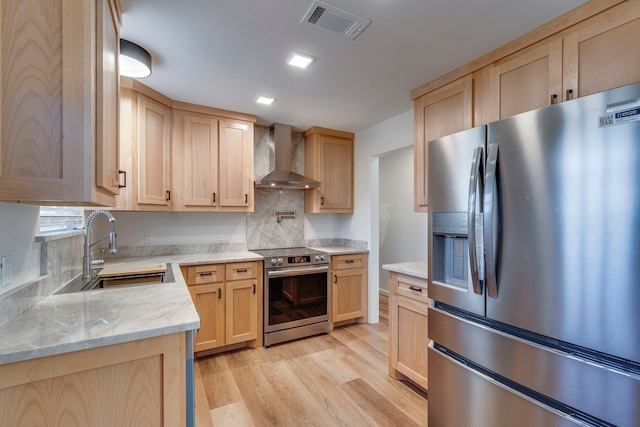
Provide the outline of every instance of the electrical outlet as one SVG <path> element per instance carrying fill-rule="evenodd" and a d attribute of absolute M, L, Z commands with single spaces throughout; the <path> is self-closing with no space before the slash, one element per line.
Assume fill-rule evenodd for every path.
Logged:
<path fill-rule="evenodd" d="M 154 242 L 153 241 L 153 233 L 151 232 L 145 232 L 144 235 L 144 242 L 145 244 Z"/>
<path fill-rule="evenodd" d="M 224 241 L 225 237 L 225 231 L 223 230 L 218 230 L 217 235 L 218 241 Z"/>
<path fill-rule="evenodd" d="M 12 263 L 10 255 L 6 255 L 1 257 L 0 262 L 0 287 L 4 287 L 8 286 L 12 284 Z"/>

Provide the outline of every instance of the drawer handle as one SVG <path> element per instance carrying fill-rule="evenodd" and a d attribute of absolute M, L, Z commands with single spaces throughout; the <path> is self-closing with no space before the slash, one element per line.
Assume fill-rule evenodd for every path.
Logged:
<path fill-rule="evenodd" d="M 354 263 L 354 260 L 353 259 L 349 259 L 345 261 L 348 265 L 349 264 Z"/>
<path fill-rule="evenodd" d="M 220 288 L 218 288 L 218 299 L 221 299 L 222 295 L 222 289 Z"/>
<path fill-rule="evenodd" d="M 244 268 L 246 269 L 237 269 L 236 272 L 239 273 L 247 273 L 248 269 Z"/>
<path fill-rule="evenodd" d="M 408 287 L 410 288 L 409 289 L 413 291 L 416 291 L 422 293 L 422 288 L 416 287 L 412 285 Z"/>
<path fill-rule="evenodd" d="M 212 276 L 213 273 L 211 272 L 202 272 L 198 274 L 202 277 L 207 276 Z"/>

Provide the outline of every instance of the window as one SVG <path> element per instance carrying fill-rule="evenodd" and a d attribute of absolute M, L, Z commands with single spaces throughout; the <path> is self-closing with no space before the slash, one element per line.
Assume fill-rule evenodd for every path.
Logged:
<path fill-rule="evenodd" d="M 40 233 L 81 229 L 84 229 L 84 210 L 80 207 L 76 207 L 44 206 L 40 206 Z"/>

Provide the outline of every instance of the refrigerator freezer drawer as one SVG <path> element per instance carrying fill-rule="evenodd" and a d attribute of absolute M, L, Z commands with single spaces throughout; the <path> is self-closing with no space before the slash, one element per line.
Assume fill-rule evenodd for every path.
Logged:
<path fill-rule="evenodd" d="M 606 366 L 594 360 L 588 360 L 499 331 L 485 324 L 476 323 L 471 316 L 464 318 L 434 307 L 429 307 L 429 338 L 438 344 L 498 375 L 509 379 L 528 389 L 541 394 L 570 407 L 617 426 L 639 426 L 640 420 L 640 376 L 636 373 L 623 371 Z M 430 391 L 434 388 L 429 366 Z M 430 411 L 432 407 L 432 396 L 430 392 Z"/>
<path fill-rule="evenodd" d="M 429 427 L 456 427 L 463 426 L 486 427 L 541 427 L 573 427 L 586 425 L 504 386 L 491 378 L 473 370 L 456 360 L 434 349 L 432 343 L 429 347 L 429 399 L 428 422 Z"/>

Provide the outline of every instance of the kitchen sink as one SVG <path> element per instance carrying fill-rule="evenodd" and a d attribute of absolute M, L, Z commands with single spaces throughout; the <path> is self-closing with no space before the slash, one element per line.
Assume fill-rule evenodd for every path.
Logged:
<path fill-rule="evenodd" d="M 70 293 L 84 291 L 88 291 L 100 289 L 114 289 L 135 286 L 168 283 L 173 283 L 175 280 L 170 263 L 166 263 L 166 271 L 147 272 L 141 273 L 139 272 L 125 273 L 117 275 L 100 276 L 100 272 L 95 276 L 89 279 L 85 279 L 80 276 L 75 279 L 56 292 L 56 294 Z"/>

